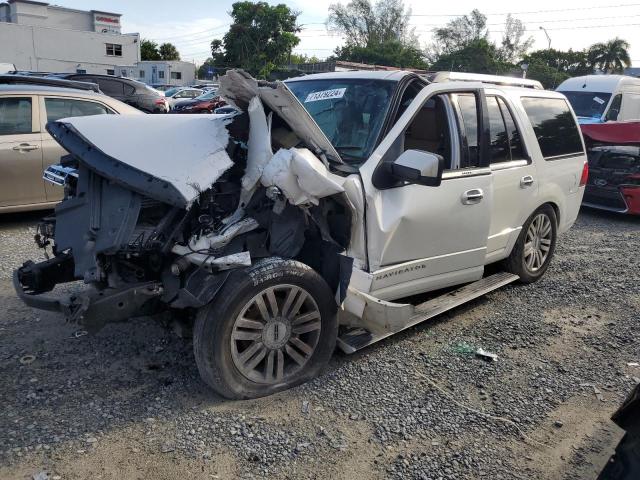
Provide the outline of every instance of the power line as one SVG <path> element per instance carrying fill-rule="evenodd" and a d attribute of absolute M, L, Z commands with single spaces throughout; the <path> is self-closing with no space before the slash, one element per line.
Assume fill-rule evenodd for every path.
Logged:
<path fill-rule="evenodd" d="M 584 7 L 563 9 L 555 9 L 531 11 L 513 12 L 504 12 L 500 13 L 496 12 L 486 13 L 486 15 L 518 15 L 533 14 L 555 12 L 559 12 L 580 11 L 585 10 L 617 8 L 640 6 L 640 3 L 635 3 L 631 4 L 624 4 L 601 6 Z M 452 17 L 456 16 L 461 17 L 467 14 L 412 14 L 409 16 L 418 17 Z"/>

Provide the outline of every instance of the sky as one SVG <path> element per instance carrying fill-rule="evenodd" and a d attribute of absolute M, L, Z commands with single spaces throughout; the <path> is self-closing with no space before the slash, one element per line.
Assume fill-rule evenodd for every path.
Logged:
<path fill-rule="evenodd" d="M 477 8 L 486 15 L 491 39 L 500 43 L 506 14 L 510 13 L 524 22 L 529 36 L 534 40 L 533 49 L 547 48 L 548 40 L 541 26 L 547 30 L 553 48 L 577 50 L 619 36 L 631 44 L 630 54 L 634 66 L 640 66 L 640 4 L 629 0 L 569 0 L 505 1 L 487 0 L 483 2 L 464 0 L 445 2 L 417 0 L 404 0 L 405 6 L 411 8 L 411 23 L 419 37 L 421 48 L 431 42 L 433 29 L 443 26 L 450 20 Z M 141 36 L 161 43 L 167 41 L 176 45 L 183 59 L 200 63 L 210 55 L 209 44 L 213 38 L 222 38 L 231 21 L 229 14 L 233 0 L 186 0 L 182 2 L 163 0 L 59 0 L 60 5 L 72 8 L 100 10 L 122 14 L 122 33 L 139 32 Z M 329 5 L 336 2 L 347 3 L 343 0 L 267 0 L 270 4 L 285 3 L 300 14 L 297 21 L 302 25 L 301 41 L 294 51 L 323 58 L 330 55 L 336 47 L 343 43 L 344 39 L 327 31 L 325 26 Z"/>

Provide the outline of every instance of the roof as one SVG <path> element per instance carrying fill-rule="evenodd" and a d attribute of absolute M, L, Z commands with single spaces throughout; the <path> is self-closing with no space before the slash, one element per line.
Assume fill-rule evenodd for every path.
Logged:
<path fill-rule="evenodd" d="M 60 87 L 48 86 L 33 84 L 32 85 L 26 84 L 0 84 L 0 93 L 67 93 L 76 95 L 80 93 L 87 96 L 103 97 L 104 95 L 90 91 L 66 87 Z"/>
<path fill-rule="evenodd" d="M 604 92 L 612 92 L 624 85 L 629 85 L 640 86 L 640 79 L 634 77 L 622 75 L 586 75 L 588 76 L 574 77 L 566 80 L 557 87 L 556 91 L 575 91 Z"/>
<path fill-rule="evenodd" d="M 514 86 L 544 90 L 542 85 L 539 81 L 535 80 L 516 77 L 482 74 L 459 72 L 435 72 L 425 76 L 429 81 L 437 83 L 447 81 L 470 81 L 509 86 Z"/>
<path fill-rule="evenodd" d="M 357 71 L 351 71 L 320 73 L 287 79 L 286 82 L 304 81 L 308 80 L 343 79 L 376 79 L 383 80 L 398 81 L 408 75 L 413 75 L 412 72 L 399 70 L 389 71 L 385 71 L 379 70 L 375 71 L 367 70 L 361 70 Z"/>

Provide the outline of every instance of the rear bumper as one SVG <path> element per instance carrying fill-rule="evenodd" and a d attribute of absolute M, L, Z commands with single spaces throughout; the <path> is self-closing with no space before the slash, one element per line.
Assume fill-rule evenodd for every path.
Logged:
<path fill-rule="evenodd" d="M 634 186 L 630 187 L 621 186 L 620 188 L 601 188 L 589 185 L 585 191 L 582 204 L 585 206 L 602 210 L 635 215 L 640 215 L 640 189 Z"/>

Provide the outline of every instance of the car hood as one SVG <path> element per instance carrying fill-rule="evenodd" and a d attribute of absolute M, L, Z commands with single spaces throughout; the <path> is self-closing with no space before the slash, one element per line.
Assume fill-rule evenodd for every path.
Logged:
<path fill-rule="evenodd" d="M 230 70 L 220 81 L 219 96 L 232 105 L 244 111 L 253 97 L 258 96 L 262 102 L 284 120 L 291 129 L 307 146 L 315 155 L 321 158 L 325 157 L 333 162 L 344 163 L 332 144 L 308 112 L 289 88 L 283 82 L 279 81 L 274 83 L 258 82 L 243 70 Z"/>
<path fill-rule="evenodd" d="M 47 124 L 47 129 L 57 142 L 91 170 L 117 183 L 148 197 L 179 207 L 186 208 L 197 198 L 200 192 L 210 187 L 233 163 L 226 151 L 229 135 L 226 128 L 229 121 L 225 116 L 187 115 L 100 115 L 62 119 Z"/>

